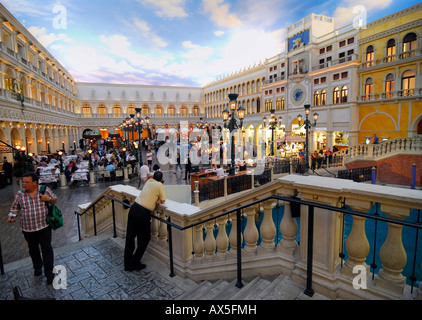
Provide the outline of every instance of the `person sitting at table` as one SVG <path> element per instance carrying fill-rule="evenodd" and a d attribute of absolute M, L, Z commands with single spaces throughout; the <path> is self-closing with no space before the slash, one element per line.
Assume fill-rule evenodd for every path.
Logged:
<path fill-rule="evenodd" d="M 115 172 L 116 168 L 111 161 L 106 167 L 105 170 L 110 172 L 110 175 L 112 179 L 115 178 L 115 174 L 116 174 Z"/>
<path fill-rule="evenodd" d="M 39 166 L 46 167 L 48 166 L 48 162 L 47 164 L 46 159 L 47 158 L 43 157 L 40 162 L 39 165 Z"/>
<path fill-rule="evenodd" d="M 71 176 L 72 174 L 70 170 L 69 165 L 67 165 L 64 172 L 66 179 L 68 183 L 71 181 Z"/>
<path fill-rule="evenodd" d="M 74 173 L 77 169 L 78 171 L 77 163 L 76 165 L 76 160 L 74 159 L 73 158 L 69 164 L 69 166 L 71 173 Z"/>
<path fill-rule="evenodd" d="M 224 169 L 219 165 L 217 165 L 216 173 L 218 178 L 224 177 Z"/>

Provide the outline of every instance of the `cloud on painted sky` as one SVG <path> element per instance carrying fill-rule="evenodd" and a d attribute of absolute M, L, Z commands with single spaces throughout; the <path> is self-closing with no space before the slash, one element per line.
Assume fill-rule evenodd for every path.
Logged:
<path fill-rule="evenodd" d="M 234 27 L 242 25 L 242 23 L 234 13 L 230 13 L 231 6 L 222 0 L 202 0 L 203 9 L 205 13 L 210 15 L 210 20 L 214 22 L 217 26 L 224 27 Z"/>
<path fill-rule="evenodd" d="M 160 17 L 167 18 L 184 18 L 188 16 L 185 8 L 186 0 L 136 0 L 140 3 L 147 7 L 153 8 L 156 15 Z"/>
<path fill-rule="evenodd" d="M 166 41 L 161 38 L 154 33 L 149 25 L 146 21 L 138 19 L 139 18 L 134 18 L 133 21 L 134 25 L 141 33 L 143 37 L 147 40 L 151 42 L 157 47 L 165 47 L 168 45 Z"/>

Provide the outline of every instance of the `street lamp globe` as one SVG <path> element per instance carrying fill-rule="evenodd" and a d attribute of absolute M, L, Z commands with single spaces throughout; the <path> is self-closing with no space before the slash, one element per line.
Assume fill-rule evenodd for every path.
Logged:
<path fill-rule="evenodd" d="M 225 111 L 224 109 L 222 113 L 223 115 L 223 121 L 227 121 L 229 118 L 229 110 L 225 109 Z"/>
<path fill-rule="evenodd" d="M 239 119 L 242 120 L 245 118 L 245 110 L 241 105 L 237 110 Z"/>

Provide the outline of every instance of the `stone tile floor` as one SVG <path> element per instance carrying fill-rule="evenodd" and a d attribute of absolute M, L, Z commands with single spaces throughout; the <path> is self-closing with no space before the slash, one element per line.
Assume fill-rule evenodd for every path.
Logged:
<path fill-rule="evenodd" d="M 55 266 L 63 266 L 66 271 L 66 288 L 46 284 L 45 276 L 34 277 L 30 259 L 20 267 L 14 270 L 6 270 L 5 275 L 0 276 L 0 300 L 13 300 L 13 286 L 19 286 L 25 298 L 54 298 L 58 300 L 171 300 L 183 294 L 184 290 L 173 283 L 163 275 L 148 266 L 144 270 L 131 272 L 124 271 L 123 264 L 123 247 L 111 238 L 106 238 L 74 250 L 60 254 L 55 256 Z"/>

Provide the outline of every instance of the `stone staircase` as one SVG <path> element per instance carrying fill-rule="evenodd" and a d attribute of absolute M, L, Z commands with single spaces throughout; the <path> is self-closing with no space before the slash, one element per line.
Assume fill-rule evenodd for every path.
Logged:
<path fill-rule="evenodd" d="M 203 281 L 193 288 L 177 298 L 177 300 L 329 300 L 329 299 L 317 293 L 310 297 L 304 294 L 304 288 L 297 284 L 292 282 L 290 278 L 284 275 L 280 275 L 273 280 L 268 280 L 260 277 L 256 277 L 249 282 L 243 282 L 244 286 L 238 289 L 235 285 L 237 281 L 236 279 L 229 282 L 225 280 L 219 280 L 213 283 L 207 281 Z"/>

